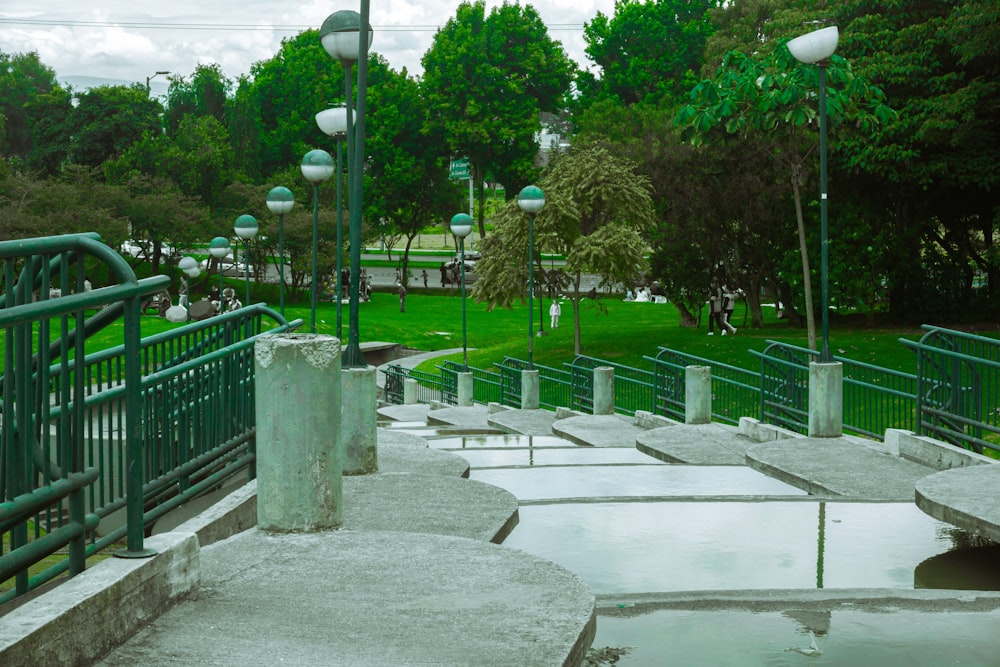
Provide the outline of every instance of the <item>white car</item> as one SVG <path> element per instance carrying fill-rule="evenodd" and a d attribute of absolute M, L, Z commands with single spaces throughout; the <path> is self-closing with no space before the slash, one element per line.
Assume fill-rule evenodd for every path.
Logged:
<path fill-rule="evenodd" d="M 129 240 L 122 244 L 119 252 L 123 255 L 137 258 L 144 257 L 148 257 L 152 250 L 152 243 L 148 241 L 143 241 Z M 161 246 L 161 257 L 167 257 L 174 254 L 173 247 L 164 242 Z"/>

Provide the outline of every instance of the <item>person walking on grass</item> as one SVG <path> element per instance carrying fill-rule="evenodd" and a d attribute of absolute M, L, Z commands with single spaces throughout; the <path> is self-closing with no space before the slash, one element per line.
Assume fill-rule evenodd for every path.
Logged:
<path fill-rule="evenodd" d="M 561 313 L 561 307 L 559 304 L 558 300 L 553 300 L 549 310 L 550 320 L 550 328 L 553 329 L 558 328 L 558 324 Z"/>

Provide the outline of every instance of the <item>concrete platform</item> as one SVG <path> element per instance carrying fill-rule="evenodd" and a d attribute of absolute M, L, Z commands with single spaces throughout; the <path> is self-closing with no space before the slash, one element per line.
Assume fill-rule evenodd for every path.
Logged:
<path fill-rule="evenodd" d="M 658 428 L 642 432 L 636 437 L 636 446 L 638 450 L 660 460 L 673 463 L 682 463 L 698 465 L 746 465 L 746 452 L 748 448 L 759 443 L 740 435 L 736 427 L 712 423 L 696 425 L 680 425 Z"/>
<path fill-rule="evenodd" d="M 857 442 L 856 438 L 835 438 L 795 438 L 764 443 L 750 447 L 746 454 L 748 464 L 755 469 L 815 495 L 842 496 L 871 500 L 900 501 L 913 502 L 916 481 L 935 472 L 932 468 L 878 451 Z"/>
<path fill-rule="evenodd" d="M 552 425 L 556 420 L 555 413 L 547 410 L 539 409 L 525 410 L 517 409 L 503 410 L 488 415 L 487 421 L 490 426 L 504 432 L 509 433 L 534 436 L 539 435 L 553 435 Z"/>
<path fill-rule="evenodd" d="M 411 664 L 456 665 L 546 665 L 579 664 L 594 635 L 594 597 L 575 575 L 548 561 L 479 540 L 428 534 L 347 530 L 308 534 L 270 535 L 252 529 L 202 550 L 202 584 L 194 599 L 171 609 L 97 664 L 107 667 L 143 665 L 328 665 L 377 666 Z"/>
<path fill-rule="evenodd" d="M 425 404 L 417 403 L 405 405 L 402 404 L 382 406 L 377 409 L 377 414 L 383 418 L 403 422 L 425 422 L 430 409 L 429 405 Z"/>
<path fill-rule="evenodd" d="M 1000 493 L 1000 464 L 957 468 L 936 473 L 918 480 L 916 484 L 915 501 L 918 507 L 930 516 L 1000 543 Z"/>
<path fill-rule="evenodd" d="M 632 417 L 616 415 L 587 415 L 571 417 L 556 420 L 552 426 L 552 433 L 580 445 L 599 447 L 635 447 L 637 438 L 646 430 L 636 425 Z"/>
<path fill-rule="evenodd" d="M 431 409 L 427 414 L 427 425 L 437 425 L 452 426 L 460 429 L 481 430 L 497 430 L 490 426 L 488 419 L 490 415 L 486 406 L 480 405 L 476 405 L 468 407 L 443 407 Z"/>

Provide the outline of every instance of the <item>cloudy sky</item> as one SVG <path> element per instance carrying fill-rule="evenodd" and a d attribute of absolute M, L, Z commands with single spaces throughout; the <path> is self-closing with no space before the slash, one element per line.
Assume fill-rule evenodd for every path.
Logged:
<path fill-rule="evenodd" d="M 33 51 L 62 78 L 84 76 L 140 82 L 159 70 L 189 76 L 198 63 L 219 63 L 226 75 L 234 79 L 248 73 L 252 63 L 274 56 L 282 40 L 308 28 L 318 28 L 333 11 L 360 8 L 357 0 L 344 4 L 317 1 L 267 2 L 260 0 L 107 0 L 95 4 L 84 0 L 3 0 L 0 4 L 0 50 L 8 54 Z M 382 54 L 396 71 L 405 66 L 411 74 L 421 73 L 420 59 L 430 45 L 437 29 L 453 16 L 461 0 L 372 0 L 370 20 L 375 32 L 372 50 Z M 571 59 L 586 67 L 582 27 L 598 13 L 613 14 L 614 0 L 536 0 L 532 3 L 548 27 L 552 38 L 561 42 Z M 487 0 L 488 9 L 502 2 Z"/>

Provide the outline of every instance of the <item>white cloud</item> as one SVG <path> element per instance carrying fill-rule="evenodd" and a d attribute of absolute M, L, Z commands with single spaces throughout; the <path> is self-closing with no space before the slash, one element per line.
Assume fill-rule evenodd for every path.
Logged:
<path fill-rule="evenodd" d="M 208 4 L 197 0 L 182 0 L 166 3 L 149 0 L 109 0 L 81 14 L 78 0 L 42 0 L 42 4 L 28 0 L 5 0 L 0 7 L 0 49 L 8 53 L 37 51 L 42 61 L 62 76 L 87 76 L 142 81 L 155 71 L 168 70 L 188 77 L 198 63 L 219 63 L 226 75 L 234 79 L 248 74 L 252 63 L 272 57 L 278 51 L 282 39 L 293 36 L 300 27 L 319 27 L 327 16 L 338 8 L 317 0 L 278 5 L 260 0 L 218 0 Z M 373 49 L 384 57 L 395 70 L 405 67 L 412 75 L 421 73 L 420 59 L 432 43 L 436 29 L 453 17 L 461 0 L 432 0 L 424 3 L 411 0 L 382 0 L 372 4 L 370 20 L 376 31 Z M 545 0 L 531 3 L 550 27 L 550 36 L 562 43 L 569 56 L 580 65 L 586 64 L 581 24 L 592 19 L 598 10 L 613 13 L 614 0 Z M 259 26 L 265 29 L 143 28 L 136 23 L 241 26 Z M 487 9 L 501 5 L 503 0 L 488 0 Z M 31 24 L 10 22 L 27 19 L 47 22 Z M 98 25 L 79 25 L 83 22 L 102 22 Z"/>

